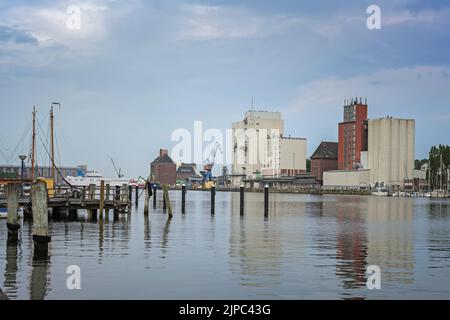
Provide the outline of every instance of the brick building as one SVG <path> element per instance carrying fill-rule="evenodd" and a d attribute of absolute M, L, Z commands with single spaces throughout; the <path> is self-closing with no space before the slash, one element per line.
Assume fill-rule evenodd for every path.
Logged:
<path fill-rule="evenodd" d="M 311 173 L 321 185 L 323 182 L 323 172 L 327 171 L 336 170 L 338 169 L 338 142 L 321 142 L 316 150 L 311 157 Z"/>
<path fill-rule="evenodd" d="M 178 168 L 176 174 L 176 178 L 177 182 L 183 182 L 190 178 L 195 177 L 202 177 L 197 174 L 196 164 L 194 163 L 189 164 L 185 163 L 182 163 Z"/>
<path fill-rule="evenodd" d="M 368 108 L 367 103 L 362 104 L 362 99 L 352 100 L 344 106 L 344 121 L 339 124 L 339 135 L 338 158 L 338 170 L 353 170 L 358 168 L 361 162 L 361 151 L 368 151 Z"/>
<path fill-rule="evenodd" d="M 162 184 L 175 185 L 176 181 L 176 165 L 175 163 L 168 154 L 168 151 L 164 149 L 160 149 L 160 153 L 158 157 L 151 163 L 151 171 L 152 179 L 156 182 Z"/>

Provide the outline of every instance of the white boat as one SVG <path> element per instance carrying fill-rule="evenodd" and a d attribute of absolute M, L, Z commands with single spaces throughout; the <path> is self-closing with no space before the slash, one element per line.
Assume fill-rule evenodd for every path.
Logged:
<path fill-rule="evenodd" d="M 372 195 L 377 196 L 389 196 L 389 192 L 388 189 L 384 188 L 377 188 L 376 191 L 372 192 Z"/>
<path fill-rule="evenodd" d="M 7 208 L 0 208 L 0 219 L 7 219 Z M 24 212 L 22 207 L 20 207 L 19 210 L 18 215 L 19 213 L 19 217 L 23 217 L 23 212 Z"/>
<path fill-rule="evenodd" d="M 449 198 L 450 196 L 449 191 L 447 190 L 435 190 L 431 192 L 430 195 L 431 198 Z"/>
<path fill-rule="evenodd" d="M 76 177 L 70 176 L 66 177 L 66 181 L 71 185 L 76 187 L 80 187 L 92 185 L 100 186 L 102 179 L 105 183 L 105 185 L 108 184 L 111 186 L 122 186 L 123 184 L 130 185 L 130 179 L 109 178 L 105 178 L 100 172 L 94 171 L 88 171 L 84 177 L 80 176 L 81 177 Z"/>
<path fill-rule="evenodd" d="M 7 209 L 5 208 L 0 208 L 0 219 L 4 219 L 7 218 Z"/>

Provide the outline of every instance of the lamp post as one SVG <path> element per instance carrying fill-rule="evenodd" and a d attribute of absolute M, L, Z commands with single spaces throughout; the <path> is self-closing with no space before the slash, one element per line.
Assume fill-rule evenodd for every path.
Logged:
<path fill-rule="evenodd" d="M 21 161 L 21 194 L 23 197 L 23 185 L 24 177 L 25 165 L 24 161 L 26 160 L 27 156 L 23 155 L 20 155 L 19 158 Z"/>

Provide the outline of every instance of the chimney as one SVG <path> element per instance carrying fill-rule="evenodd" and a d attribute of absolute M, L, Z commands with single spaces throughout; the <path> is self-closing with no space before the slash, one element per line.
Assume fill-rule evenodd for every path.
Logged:
<path fill-rule="evenodd" d="M 160 158 L 163 157 L 163 156 L 168 154 L 168 150 L 166 149 L 160 149 L 160 156 L 159 154 Z"/>

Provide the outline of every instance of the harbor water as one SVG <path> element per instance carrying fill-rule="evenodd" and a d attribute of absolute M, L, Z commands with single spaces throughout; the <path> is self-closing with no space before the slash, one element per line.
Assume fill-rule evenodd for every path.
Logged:
<path fill-rule="evenodd" d="M 62 218 L 50 221 L 51 242 L 48 259 L 33 259 L 32 221 L 21 221 L 18 244 L 8 244 L 6 220 L 0 220 L 0 288 L 12 299 L 450 299 L 450 199 L 400 198 L 365 196 L 270 194 L 270 213 L 264 218 L 263 193 L 246 193 L 245 213 L 242 217 L 239 212 L 239 193 L 217 192 L 215 215 L 210 214 L 210 193 L 188 191 L 186 198 L 186 214 L 181 214 L 181 191 L 170 191 L 174 215 L 171 221 L 163 211 L 160 191 L 156 210 L 151 207 L 148 219 L 143 215 L 143 202 L 128 215 L 121 215 L 116 219 L 111 211 L 106 219 L 88 220 L 86 211 L 79 211 L 77 219 Z M 370 290 L 366 287 L 368 266 L 380 266 L 381 274 L 381 290 Z M 74 265 L 81 268 L 81 290 L 69 290 L 66 284 L 68 277 L 67 268 Z"/>

